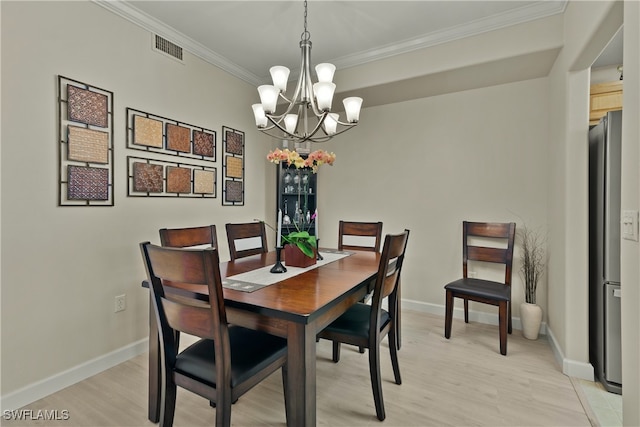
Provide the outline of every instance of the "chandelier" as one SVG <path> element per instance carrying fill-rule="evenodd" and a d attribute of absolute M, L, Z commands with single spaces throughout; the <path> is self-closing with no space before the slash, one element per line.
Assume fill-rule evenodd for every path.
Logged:
<path fill-rule="evenodd" d="M 307 29 L 307 1 L 304 0 L 304 30 L 301 36 L 300 44 L 302 61 L 299 76 L 295 90 L 290 99 L 286 95 L 286 87 L 290 71 L 286 66 L 276 66 L 269 68 L 274 85 L 262 85 L 258 87 L 261 103 L 252 105 L 257 128 L 269 136 L 281 138 L 298 143 L 307 141 L 316 142 L 323 142 L 357 125 L 362 101 L 360 97 L 348 97 L 343 100 L 347 121 L 340 121 L 338 113 L 331 111 L 333 97 L 336 86 L 332 81 L 335 70 L 334 64 L 324 63 L 318 64 L 315 68 L 318 81 L 312 84 L 310 55 L 311 49 L 310 33 Z M 280 112 L 276 112 L 280 98 L 285 101 L 286 107 Z"/>

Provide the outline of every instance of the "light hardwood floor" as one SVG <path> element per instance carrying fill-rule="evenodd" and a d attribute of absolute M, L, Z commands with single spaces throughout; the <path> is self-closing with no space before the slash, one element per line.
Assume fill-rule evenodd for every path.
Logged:
<path fill-rule="evenodd" d="M 317 374 L 317 420 L 319 426 L 586 426 L 597 425 L 588 407 L 584 407 L 570 378 L 562 374 L 544 337 L 534 341 L 526 340 L 517 329 L 508 339 L 508 356 L 499 355 L 498 327 L 454 320 L 451 340 L 443 338 L 444 317 L 404 310 L 402 342 L 399 359 L 403 385 L 395 385 L 385 339 L 381 364 L 384 397 L 387 417 L 382 423 L 376 419 L 369 377 L 367 354 L 360 354 L 354 347 L 344 346 L 339 364 L 331 363 L 331 344 L 323 340 L 318 345 Z M 124 363 L 27 406 L 35 414 L 39 410 L 69 410 L 69 419 L 62 421 L 28 421 L 2 420 L 2 426 L 153 426 L 146 418 L 146 353 Z M 241 398 L 232 408 L 232 426 L 285 426 L 285 416 L 281 377 L 279 371 Z M 179 389 L 174 426 L 210 426 L 215 424 L 215 411 L 204 399 Z"/>

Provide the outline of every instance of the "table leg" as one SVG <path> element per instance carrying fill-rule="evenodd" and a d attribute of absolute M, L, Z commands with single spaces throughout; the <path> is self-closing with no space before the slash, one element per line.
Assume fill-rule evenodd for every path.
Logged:
<path fill-rule="evenodd" d="M 154 423 L 158 423 L 160 418 L 161 381 L 161 368 L 159 346 L 159 338 L 156 318 L 153 306 L 153 294 L 150 290 L 149 311 L 149 326 L 148 379 L 148 419 Z"/>
<path fill-rule="evenodd" d="M 287 401 L 289 405 L 288 418 L 287 422 L 288 426 L 316 426 L 316 336 L 315 326 L 296 323 L 290 323 L 288 327 L 288 361 L 288 393 Z"/>

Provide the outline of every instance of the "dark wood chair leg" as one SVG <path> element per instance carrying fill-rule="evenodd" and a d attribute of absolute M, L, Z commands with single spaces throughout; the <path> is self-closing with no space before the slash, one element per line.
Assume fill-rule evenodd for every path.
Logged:
<path fill-rule="evenodd" d="M 288 379 L 288 372 L 286 362 L 281 369 L 282 371 L 282 376 L 284 396 L 285 408 L 285 412 L 287 423 L 288 425 L 290 420 L 292 420 L 292 416 L 293 412 L 291 406 L 291 399 L 288 398 L 289 394 L 288 382 L 287 377 Z"/>
<path fill-rule="evenodd" d="M 499 324 L 500 346 L 500 352 L 503 356 L 507 354 L 507 339 L 508 321 L 507 317 L 508 305 L 506 301 L 501 301 L 499 304 Z"/>
<path fill-rule="evenodd" d="M 390 353 L 394 375 L 395 381 L 399 386 L 402 382 L 399 368 L 398 357 L 397 350 L 398 352 L 397 338 L 395 330 L 395 325 L 393 325 L 389 333 L 389 345 Z"/>
<path fill-rule="evenodd" d="M 359 348 L 359 353 L 362 354 L 365 352 L 365 348 L 361 346 Z"/>
<path fill-rule="evenodd" d="M 165 394 L 163 402 L 161 404 L 161 416 L 160 427 L 170 426 L 174 425 L 173 424 L 174 416 L 175 412 L 176 400 L 177 387 L 175 383 L 171 382 L 171 384 L 167 384 L 165 390 Z"/>
<path fill-rule="evenodd" d="M 453 295 L 451 291 L 446 291 L 446 297 L 445 320 L 445 338 L 449 339 L 451 335 L 452 323 L 454 303 Z"/>
<path fill-rule="evenodd" d="M 511 301 L 509 301 L 508 304 L 508 333 L 511 334 L 512 334 L 512 310 Z"/>
<path fill-rule="evenodd" d="M 397 349 L 400 350 L 401 346 L 401 306 L 400 308 L 401 302 L 401 288 L 400 284 L 401 280 L 399 277 L 397 286 L 398 286 L 397 290 L 396 303 L 396 319 L 394 320 L 394 324 L 396 335 Z"/>
<path fill-rule="evenodd" d="M 230 423 L 231 415 L 231 403 L 228 399 L 224 406 L 219 404 L 216 410 L 216 426 L 221 426 L 228 427 L 232 424 Z"/>
<path fill-rule="evenodd" d="M 333 341 L 333 355 L 332 359 L 334 363 L 335 363 L 339 362 L 340 358 L 340 345 L 341 343 L 337 341 Z"/>
<path fill-rule="evenodd" d="M 369 348 L 369 356 L 370 374 L 376 412 L 378 419 L 382 422 L 386 417 L 383 399 L 381 382 L 380 371 L 379 345 L 374 345 Z"/>
<path fill-rule="evenodd" d="M 468 303 L 468 299 L 466 298 L 464 298 L 464 319 L 465 323 L 469 323 L 469 318 Z"/>
<path fill-rule="evenodd" d="M 162 366 L 160 352 L 160 348 L 159 333 L 153 305 L 153 292 L 150 290 L 149 311 L 149 341 L 148 364 L 148 419 L 154 423 L 158 423 L 161 419 L 162 393 L 161 389 L 162 385 Z"/>

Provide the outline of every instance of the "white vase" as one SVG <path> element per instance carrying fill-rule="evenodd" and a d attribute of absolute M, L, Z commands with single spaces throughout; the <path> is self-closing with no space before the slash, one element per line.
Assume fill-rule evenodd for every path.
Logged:
<path fill-rule="evenodd" d="M 522 329 L 524 337 L 533 340 L 537 340 L 542 319 L 542 308 L 536 304 L 532 304 L 523 302 L 520 307 L 520 314 L 522 325 Z"/>

